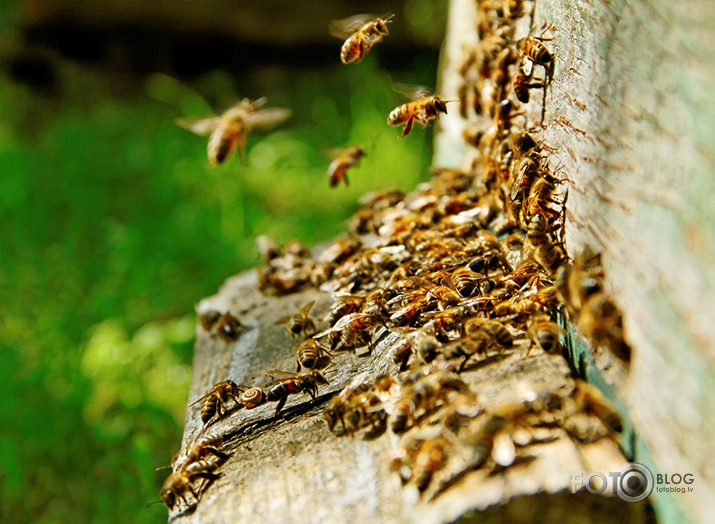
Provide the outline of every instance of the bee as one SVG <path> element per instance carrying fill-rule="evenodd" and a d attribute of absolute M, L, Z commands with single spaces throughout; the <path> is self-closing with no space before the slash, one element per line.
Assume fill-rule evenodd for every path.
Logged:
<path fill-rule="evenodd" d="M 340 318 L 333 327 L 316 335 L 316 339 L 324 336 L 328 336 L 328 343 L 331 349 L 336 349 L 339 345 L 344 348 L 359 347 L 370 345 L 372 341 L 372 330 L 376 322 L 376 317 L 364 314 L 359 313 L 351 313 Z"/>
<path fill-rule="evenodd" d="M 534 78 L 531 76 L 521 74 L 517 74 L 514 78 L 512 83 L 514 94 L 519 101 L 525 104 L 529 102 L 530 98 L 530 90 L 533 89 L 545 88 L 545 83 L 543 78 Z"/>
<path fill-rule="evenodd" d="M 406 370 L 410 358 L 414 353 L 422 362 L 429 363 L 437 356 L 437 352 L 440 344 L 435 335 L 434 327 L 428 324 L 423 328 L 413 330 L 402 336 L 392 349 L 392 357 L 394 362 L 400 366 L 400 371 Z"/>
<path fill-rule="evenodd" d="M 553 55 L 543 43 L 543 41 L 550 40 L 539 37 L 525 37 L 517 40 L 517 49 L 522 55 L 526 56 L 536 64 L 543 65 L 548 71 L 552 67 L 553 61 Z"/>
<path fill-rule="evenodd" d="M 198 315 L 199 323 L 205 331 L 210 331 L 213 326 L 214 326 L 221 316 L 221 312 L 212 309 Z"/>
<path fill-rule="evenodd" d="M 413 325 L 422 312 L 429 304 L 429 302 L 424 294 L 421 293 L 411 299 L 402 307 L 390 315 L 390 322 L 395 326 L 400 327 Z"/>
<path fill-rule="evenodd" d="M 539 166 L 537 161 L 530 156 L 526 156 L 519 161 L 516 172 L 517 172 L 516 178 L 512 184 L 510 194 L 511 202 L 520 205 L 529 193 L 531 187 L 538 176 L 539 172 Z"/>
<path fill-rule="evenodd" d="M 608 427 L 615 431 L 619 432 L 623 430 L 621 418 L 617 411 L 610 405 L 600 390 L 588 383 L 577 379 L 574 390 L 568 397 L 573 400 L 577 407 L 586 412 L 593 414 L 606 423 Z"/>
<path fill-rule="evenodd" d="M 457 372 L 461 373 L 464 369 L 469 361 L 476 355 L 481 355 L 486 353 L 487 349 L 486 345 L 483 340 L 479 340 L 468 337 L 462 337 L 445 344 L 441 353 L 448 359 L 454 359 L 462 357 L 463 359 L 457 368 Z"/>
<path fill-rule="evenodd" d="M 545 234 L 537 235 L 534 228 L 543 226 L 534 223 L 534 219 L 531 220 L 529 230 L 530 234 L 527 238 L 528 244 L 531 250 L 529 255 L 532 260 L 536 262 L 549 272 L 554 272 L 562 265 L 567 262 L 568 256 L 562 243 L 554 240 L 550 234 Z M 535 218 L 542 216 L 538 215 Z"/>
<path fill-rule="evenodd" d="M 617 306 L 605 293 L 601 292 L 591 296 L 585 303 L 578 316 L 578 325 L 581 331 L 585 336 L 593 341 L 595 345 L 607 347 L 616 357 L 625 362 L 630 362 L 631 354 L 631 348 L 624 339 L 621 313 Z"/>
<path fill-rule="evenodd" d="M 335 187 L 343 180 L 347 187 L 349 184 L 347 173 L 348 169 L 355 167 L 358 165 L 362 157 L 366 155 L 365 150 L 360 145 L 356 145 L 343 149 L 338 155 L 329 165 L 327 172 L 329 183 L 331 187 Z"/>
<path fill-rule="evenodd" d="M 205 428 L 212 422 L 216 416 L 218 421 L 223 419 L 227 412 L 226 405 L 232 399 L 237 405 L 240 405 L 239 395 L 245 390 L 236 385 L 233 381 L 229 380 L 215 384 L 209 393 L 193 402 L 190 407 L 202 401 L 201 418 Z"/>
<path fill-rule="evenodd" d="M 332 21 L 329 26 L 329 31 L 331 35 L 345 40 L 341 48 L 340 57 L 342 64 L 348 64 L 354 62 L 359 63 L 374 45 L 382 41 L 383 37 L 389 34 L 387 24 L 391 22 L 395 14 L 384 15 L 380 17 L 367 14 L 359 14 L 344 19 Z"/>
<path fill-rule="evenodd" d="M 160 498 L 167 506 L 171 511 L 182 500 L 191 512 L 196 508 L 199 498 L 193 484 L 198 479 L 202 478 L 211 481 L 217 479 L 218 475 L 213 472 L 217 469 L 217 465 L 206 460 L 199 460 L 188 463 L 183 467 L 169 475 L 162 487 L 160 493 Z M 193 500 L 186 499 L 189 493 L 193 496 Z"/>
<path fill-rule="evenodd" d="M 409 134 L 415 121 L 421 124 L 423 128 L 432 120 L 438 119 L 440 113 L 447 114 L 447 102 L 440 96 L 433 95 L 431 96 L 424 96 L 413 101 L 401 105 L 391 111 L 387 118 L 387 125 L 399 126 L 404 124 L 403 133 L 399 138 L 403 138 Z M 422 91 L 422 95 L 427 94 Z"/>
<path fill-rule="evenodd" d="M 330 262 L 339 263 L 344 261 L 360 249 L 362 242 L 357 235 L 349 234 L 340 237 L 331 245 L 320 254 L 320 262 Z"/>
<path fill-rule="evenodd" d="M 456 291 L 463 297 L 470 297 L 475 291 L 479 291 L 479 283 L 482 278 L 480 274 L 473 271 L 465 265 L 454 270 L 451 276 Z"/>
<path fill-rule="evenodd" d="M 199 461 L 206 458 L 210 455 L 215 456 L 219 461 L 227 459 L 228 455 L 220 450 L 219 448 L 223 442 L 223 436 L 219 434 L 207 435 L 197 438 L 188 449 L 178 454 L 172 461 L 171 466 L 173 471 L 182 470 L 188 463 Z"/>
<path fill-rule="evenodd" d="M 280 256 L 281 254 L 281 250 L 280 246 L 276 240 L 265 235 L 261 235 L 255 238 L 257 248 L 259 253 L 266 263 L 270 263 L 270 261 Z"/>
<path fill-rule="evenodd" d="M 335 297 L 337 300 L 331 307 L 326 319 L 331 325 L 335 325 L 336 322 L 345 315 L 359 311 L 365 301 L 365 296 L 359 295 L 339 295 Z"/>
<path fill-rule="evenodd" d="M 282 372 L 272 372 L 269 374 L 286 374 L 290 376 L 271 388 L 265 395 L 265 400 L 269 402 L 278 402 L 274 416 L 276 417 L 285 404 L 289 395 L 304 392 L 308 394 L 314 400 L 317 396 L 318 385 L 327 385 L 329 383 L 322 373 L 313 369 L 310 373 L 294 374 Z"/>
<path fill-rule="evenodd" d="M 552 321 L 549 315 L 541 314 L 530 319 L 527 323 L 527 336 L 532 341 L 524 358 L 527 358 L 534 346 L 538 347 L 548 353 L 552 353 L 561 348 L 560 337 L 564 331 L 556 323 Z"/>
<path fill-rule="evenodd" d="M 344 415 L 349 411 L 352 399 L 370 389 L 370 386 L 366 383 L 367 373 L 361 373 L 353 378 L 348 385 L 329 401 L 323 413 L 323 417 L 330 431 L 334 431 L 338 422 L 341 423 L 344 432 L 349 432 L 345 424 Z"/>
<path fill-rule="evenodd" d="M 435 473 L 444 468 L 447 462 L 448 454 L 451 444 L 445 437 L 436 437 L 431 439 L 419 439 L 408 442 L 399 447 L 394 453 L 391 463 L 392 469 L 397 470 L 400 474 L 403 483 L 412 482 L 421 494 L 427 489 Z"/>
<path fill-rule="evenodd" d="M 308 369 L 312 369 L 319 365 L 324 358 L 325 354 L 331 355 L 315 338 L 308 338 L 299 344 L 297 348 L 297 359 L 298 367 L 297 371 L 300 371 L 301 367 Z"/>
<path fill-rule="evenodd" d="M 479 340 L 483 342 L 486 349 L 496 348 L 500 350 L 513 347 L 513 337 L 507 328 L 499 320 L 486 319 L 477 317 L 467 320 L 464 324 L 464 330 L 467 336 L 475 340 Z"/>
<path fill-rule="evenodd" d="M 262 109 L 266 102 L 267 98 L 261 98 L 254 101 L 245 98 L 220 115 L 201 119 L 178 119 L 176 124 L 198 135 L 210 134 L 207 149 L 208 158 L 211 165 L 215 166 L 227 160 L 237 148 L 243 164 L 246 162 L 245 153 L 246 140 L 251 130 L 256 127 L 265 127 L 282 122 L 291 116 L 291 111 L 286 108 L 278 108 Z"/>
<path fill-rule="evenodd" d="M 300 336 L 302 333 L 314 335 L 317 331 L 314 321 L 309 317 L 309 312 L 315 301 L 312 301 L 307 304 L 295 315 L 283 317 L 275 322 L 274 325 L 286 324 L 289 332 L 294 336 Z"/>
<path fill-rule="evenodd" d="M 227 312 L 220 316 L 217 322 L 217 332 L 220 338 L 228 343 L 236 341 L 238 339 L 240 330 L 244 327 L 239 320 L 230 313 Z"/>

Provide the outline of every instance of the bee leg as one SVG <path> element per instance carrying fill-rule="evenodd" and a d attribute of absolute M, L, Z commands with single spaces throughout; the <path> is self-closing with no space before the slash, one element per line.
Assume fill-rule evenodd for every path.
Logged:
<path fill-rule="evenodd" d="M 246 142 L 244 139 L 241 144 L 240 143 L 238 147 L 239 157 L 240 159 L 242 164 L 245 165 L 247 164 L 246 155 Z"/>
<path fill-rule="evenodd" d="M 275 417 L 277 417 L 279 413 L 285 404 L 287 400 L 287 395 L 284 396 L 279 399 L 274 416 Z"/>
<path fill-rule="evenodd" d="M 296 373 L 300 372 L 301 368 L 301 366 L 300 361 L 297 361 L 297 369 Z"/>
<path fill-rule="evenodd" d="M 408 120 L 403 131 L 403 134 L 399 137 L 397 138 L 403 138 L 408 135 L 412 128 L 414 117 L 412 117 L 408 119 Z"/>

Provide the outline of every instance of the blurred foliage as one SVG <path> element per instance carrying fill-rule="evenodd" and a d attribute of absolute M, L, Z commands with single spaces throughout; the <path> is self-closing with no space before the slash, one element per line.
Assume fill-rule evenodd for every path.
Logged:
<path fill-rule="evenodd" d="M 391 78 L 371 55 L 360 66 L 320 71 L 286 67 L 259 72 L 245 91 L 238 88 L 239 80 L 221 70 L 197 79 L 190 87 L 157 75 L 138 88 L 118 90 L 112 77 L 69 63 L 62 63 L 56 91 L 37 91 L 0 76 L 0 231 L 1 237 L 0 314 L 0 522 L 154 522 L 165 519 L 166 509 L 160 504 L 145 508 L 157 495 L 167 470 L 155 472 L 178 451 L 189 386 L 195 321 L 193 306 L 200 298 L 215 293 L 225 278 L 258 263 L 253 237 L 267 233 L 282 242 L 294 237 L 311 246 L 329 239 L 341 231 L 363 193 L 393 186 L 409 189 L 426 177 L 431 130 L 416 129 L 405 140 L 396 140 L 401 130 L 385 125 L 386 113 L 401 101 L 391 88 Z M 172 124 L 180 116 L 203 116 L 210 106 L 218 113 L 243 96 L 269 96 L 269 106 L 292 107 L 292 120 L 268 132 L 257 130 L 248 139 L 248 164 L 242 165 L 237 157 L 213 170 L 206 160 L 206 141 Z M 350 175 L 351 186 L 330 189 L 326 181 L 327 150 L 356 143 L 364 145 L 369 154 Z M 434 86 L 435 56 L 414 60 L 411 82 Z M 430 15 L 415 1 L 412 14 L 418 22 Z"/>

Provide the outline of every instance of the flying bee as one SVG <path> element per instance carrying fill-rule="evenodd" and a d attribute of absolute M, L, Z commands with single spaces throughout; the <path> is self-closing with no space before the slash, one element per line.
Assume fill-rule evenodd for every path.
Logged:
<path fill-rule="evenodd" d="M 347 173 L 348 169 L 355 167 L 358 165 L 362 157 L 366 155 L 365 149 L 358 145 L 344 148 L 335 159 L 330 163 L 327 172 L 329 183 L 331 187 L 335 187 L 343 180 L 347 187 L 349 184 Z"/>
<path fill-rule="evenodd" d="M 202 401 L 201 418 L 205 428 L 212 422 L 216 416 L 218 421 L 223 419 L 227 412 L 226 405 L 232 399 L 237 405 L 241 405 L 239 395 L 245 390 L 238 386 L 231 380 L 227 380 L 216 384 L 209 393 L 193 402 L 190 407 Z"/>
<path fill-rule="evenodd" d="M 317 331 L 316 326 L 313 320 L 309 317 L 309 312 L 315 301 L 312 301 L 307 304 L 295 315 L 283 317 L 275 322 L 274 325 L 286 324 L 289 332 L 294 336 L 300 336 L 302 333 L 314 335 Z"/>
<path fill-rule="evenodd" d="M 329 31 L 332 36 L 345 40 L 341 48 L 340 57 L 342 64 L 348 64 L 354 62 L 359 63 L 374 45 L 382 41 L 383 37 L 389 34 L 387 24 L 391 22 L 394 14 L 378 16 L 366 14 L 360 14 L 339 20 L 332 21 L 329 26 Z"/>
<path fill-rule="evenodd" d="M 300 371 L 301 368 L 312 369 L 320 365 L 326 354 L 330 355 L 330 352 L 325 348 L 314 338 L 308 338 L 299 344 L 297 348 L 297 359 L 298 367 L 297 371 Z"/>
<path fill-rule="evenodd" d="M 439 118 L 440 113 L 447 114 L 447 102 L 442 97 L 434 95 L 428 96 L 425 91 L 418 91 L 415 100 L 401 105 L 391 111 L 387 118 L 387 125 L 399 126 L 404 124 L 403 133 L 399 138 L 407 136 L 411 130 L 414 122 L 417 121 L 424 128 L 431 121 Z"/>
<path fill-rule="evenodd" d="M 220 316 L 217 322 L 217 332 L 220 338 L 228 343 L 236 341 L 238 339 L 240 330 L 244 327 L 239 320 L 230 313 L 227 312 Z"/>
<path fill-rule="evenodd" d="M 265 400 L 269 402 L 278 402 L 274 416 L 276 417 L 285 404 L 289 395 L 304 392 L 308 394 L 314 400 L 317 396 L 318 385 L 327 385 L 328 381 L 320 371 L 313 370 L 308 373 L 295 374 L 282 372 L 271 372 L 268 374 L 287 375 L 291 378 L 284 379 L 270 389 L 265 395 Z"/>
<path fill-rule="evenodd" d="M 217 465 L 206 460 L 197 460 L 189 463 L 185 466 L 169 475 L 162 487 L 160 493 L 160 498 L 167 506 L 171 511 L 181 500 L 192 512 L 198 503 L 199 497 L 193 485 L 197 479 L 202 478 L 210 481 L 218 478 L 218 474 L 213 473 L 217 469 Z M 193 496 L 193 500 L 186 499 L 189 493 Z"/>
<path fill-rule="evenodd" d="M 291 111 L 286 108 L 276 108 L 262 109 L 267 100 L 265 97 L 252 101 L 246 97 L 220 115 L 201 119 L 189 119 L 183 118 L 176 121 L 178 125 L 198 135 L 204 135 L 209 134 L 207 153 L 210 164 L 214 166 L 225 162 L 237 148 L 242 162 L 246 163 L 245 150 L 247 138 L 252 129 L 258 127 L 267 127 L 281 122 L 290 117 Z"/>

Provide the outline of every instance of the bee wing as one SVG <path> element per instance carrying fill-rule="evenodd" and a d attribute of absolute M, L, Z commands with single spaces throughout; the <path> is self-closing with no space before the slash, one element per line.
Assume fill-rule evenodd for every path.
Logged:
<path fill-rule="evenodd" d="M 307 304 L 301 309 L 299 314 L 301 315 L 308 316 L 310 310 L 314 304 L 315 302 L 315 300 L 314 300 Z"/>
<path fill-rule="evenodd" d="M 358 30 L 368 22 L 377 18 L 377 16 L 372 14 L 357 14 L 341 19 L 331 21 L 329 25 L 329 33 L 333 36 L 342 39 L 346 39 Z"/>
<path fill-rule="evenodd" d="M 178 126 L 188 130 L 198 135 L 205 135 L 210 133 L 217 128 L 221 121 L 221 117 L 210 117 L 201 119 L 191 118 L 179 118 L 174 121 Z"/>
<path fill-rule="evenodd" d="M 212 390 L 211 392 L 201 397 L 193 402 L 194 403 L 189 404 L 189 408 L 190 407 L 204 400 L 214 393 Z"/>
<path fill-rule="evenodd" d="M 279 377 L 277 376 L 294 377 L 298 375 L 297 373 L 281 371 L 279 370 L 269 370 L 265 372 L 267 375 L 274 376 Z"/>
<path fill-rule="evenodd" d="M 398 83 L 393 83 L 393 90 L 398 93 L 410 100 L 417 100 L 431 96 L 432 92 L 427 88 L 425 86 L 408 84 Z"/>
<path fill-rule="evenodd" d="M 265 127 L 277 124 L 287 119 L 292 115 L 292 111 L 287 108 L 270 108 L 248 113 L 245 117 L 246 126 L 253 128 L 254 127 Z"/>

